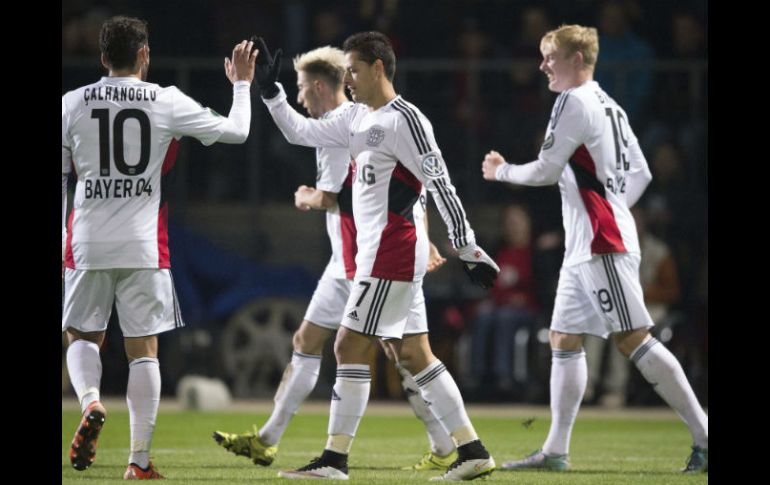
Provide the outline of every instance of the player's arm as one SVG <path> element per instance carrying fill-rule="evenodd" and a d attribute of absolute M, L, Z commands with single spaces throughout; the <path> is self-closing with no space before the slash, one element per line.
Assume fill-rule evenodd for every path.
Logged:
<path fill-rule="evenodd" d="M 629 159 L 629 169 L 626 175 L 626 200 L 629 208 L 634 206 L 646 189 L 652 179 L 652 175 L 650 171 L 645 157 L 642 152 L 635 134 L 631 133 L 631 138 L 629 142 L 629 149 L 628 153 Z"/>
<path fill-rule="evenodd" d="M 337 200 L 338 194 L 303 185 L 300 185 L 295 193 L 295 206 L 299 209 L 305 211 L 312 209 L 321 210 L 326 210 L 333 207 L 337 204 Z"/>
<path fill-rule="evenodd" d="M 429 239 L 429 254 L 427 268 L 428 273 L 432 272 L 436 270 L 446 263 L 447 260 L 441 255 L 436 245 Z M 425 213 L 423 218 L 426 234 L 429 238 L 428 208 L 426 200 Z"/>
<path fill-rule="evenodd" d="M 492 181 L 501 181 L 523 185 L 534 186 L 543 186 L 557 183 L 569 159 L 583 142 L 584 132 L 589 121 L 588 112 L 577 97 L 565 94 L 561 111 L 557 110 L 552 114 L 551 128 L 536 160 L 522 165 L 514 165 L 506 163 L 505 159 L 497 152 L 493 150 L 486 155 L 482 165 L 482 172 L 485 179 Z M 561 103 L 557 100 L 557 106 Z"/>
<path fill-rule="evenodd" d="M 437 147 L 430 122 L 420 113 L 407 106 L 401 106 L 403 117 L 398 118 L 393 149 L 397 158 L 431 193 L 441 216 L 447 227 L 450 240 L 464 266 L 465 271 L 474 282 L 485 288 L 491 287 L 499 271 L 497 264 L 476 244 L 474 232 L 467 220 L 464 208 L 449 177 L 441 152 Z"/>
<path fill-rule="evenodd" d="M 289 105 L 283 86 L 277 80 L 280 69 L 282 52 L 280 48 L 272 56 L 262 37 L 253 36 L 259 52 L 256 62 L 256 71 L 255 75 L 260 88 L 261 96 L 276 124 L 289 143 L 311 147 L 342 148 L 347 148 L 349 144 L 348 135 L 349 120 L 344 114 L 335 118 L 320 120 L 311 119 L 301 115 Z"/>

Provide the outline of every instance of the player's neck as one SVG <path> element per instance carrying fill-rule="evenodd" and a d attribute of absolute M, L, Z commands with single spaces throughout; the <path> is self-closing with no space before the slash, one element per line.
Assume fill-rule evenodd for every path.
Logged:
<path fill-rule="evenodd" d="M 108 77 L 134 77 L 141 80 L 141 71 L 132 72 L 131 70 L 109 70 Z"/>
<path fill-rule="evenodd" d="M 373 98 L 367 105 L 371 111 L 375 111 L 389 103 L 397 96 L 393 87 L 392 84 L 389 83 L 381 87 L 382 88 Z"/>

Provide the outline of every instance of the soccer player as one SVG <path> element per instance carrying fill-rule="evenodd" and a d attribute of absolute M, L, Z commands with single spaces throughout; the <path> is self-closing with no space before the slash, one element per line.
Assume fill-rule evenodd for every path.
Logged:
<path fill-rule="evenodd" d="M 499 272 L 497 265 L 477 244 L 461 203 L 450 180 L 430 123 L 416 107 L 396 94 L 392 84 L 396 65 L 395 55 L 387 37 L 377 32 L 361 32 L 348 37 L 344 43 L 346 73 L 344 81 L 356 103 L 332 119 L 314 120 L 300 115 L 288 104 L 282 86 L 276 82 L 281 53 L 272 58 L 260 38 L 256 74 L 262 97 L 277 125 L 290 143 L 313 147 L 348 148 L 354 175 L 352 190 L 353 210 L 357 233 L 356 273 L 335 343 L 337 377 L 332 396 L 327 442 L 321 457 L 296 470 L 278 472 L 282 477 L 348 479 L 347 461 L 352 441 L 368 401 L 370 378 L 367 352 L 376 338 L 386 339 L 399 363 L 413 375 L 423 398 L 457 445 L 458 458 L 439 479 L 470 479 L 489 474 L 494 470 L 494 461 L 481 442 L 468 417 L 457 385 L 444 366 L 432 353 L 425 332 L 411 339 L 402 339 L 409 314 L 423 302 L 422 283 L 428 260 L 428 239 L 422 223 L 419 199 L 424 186 L 431 191 L 442 218 L 448 226 L 450 238 L 471 280 L 488 289 Z"/>
<path fill-rule="evenodd" d="M 67 368 L 84 415 L 71 444 L 70 457 L 73 468 L 85 471 L 94 461 L 98 437 L 107 413 L 99 398 L 101 367 L 99 350 L 115 301 L 123 334 L 129 369 L 127 389 L 131 442 L 125 479 L 163 479 L 150 461 L 149 453 L 160 397 L 160 374 L 157 353 L 157 334 L 183 326 L 170 271 L 167 226 L 168 205 L 163 192 L 163 180 L 174 165 L 180 137 L 194 136 L 207 146 L 215 142 L 244 143 L 249 133 L 251 114 L 250 89 L 257 53 L 245 39 L 233 48 L 232 59 L 224 58 L 225 75 L 233 83 L 233 101 L 229 117 L 223 117 L 197 103 L 174 86 L 164 88 L 145 81 L 150 61 L 147 23 L 141 19 L 118 16 L 106 20 L 100 31 L 101 64 L 110 72 L 97 82 L 62 95 L 62 255 L 65 289 L 62 328 L 68 335 Z M 72 169 L 77 175 L 76 197 L 65 229 L 67 176 Z"/>
<path fill-rule="evenodd" d="M 692 435 L 694 443 L 684 472 L 708 471 L 708 417 L 701 408 L 676 357 L 648 332 L 653 323 L 645 306 L 639 278 L 640 252 L 636 226 L 629 210 L 639 199 L 652 177 L 625 112 L 592 78 L 599 48 L 597 29 L 574 25 L 566 25 L 544 34 L 540 46 L 543 57 L 540 69 L 547 76 L 549 90 L 560 93 L 554 105 L 544 142 L 537 160 L 521 165 L 509 165 L 497 151 L 489 151 L 481 165 L 484 179 L 536 186 L 559 184 L 566 237 L 566 250 L 559 280 L 550 333 L 552 364 L 550 383 L 552 424 L 543 447 L 524 459 L 503 464 L 501 468 L 509 470 L 532 468 L 563 470 L 569 469 L 568 453 L 571 431 L 585 390 L 587 377 L 585 354 L 582 348 L 585 333 L 605 338 L 611 335 L 619 350 L 633 362 L 645 378 L 686 423 Z"/>
<path fill-rule="evenodd" d="M 291 420 L 317 383 L 324 344 L 339 327 L 350 292 L 355 271 L 355 225 L 352 212 L 352 183 L 349 151 L 345 148 L 316 148 L 317 174 L 316 187 L 300 186 L 295 193 L 295 206 L 301 210 L 325 210 L 327 231 L 332 249 L 332 256 L 319 282 L 300 326 L 293 336 L 293 354 L 274 398 L 275 405 L 269 419 L 261 429 L 254 426 L 254 432 L 239 434 L 216 431 L 213 436 L 218 443 L 234 454 L 249 457 L 255 464 L 269 466 L 274 460 L 280 440 Z M 298 56 L 294 59 L 294 68 L 297 72 L 298 104 L 302 105 L 313 119 L 328 119 L 339 115 L 353 105 L 345 96 L 343 83 L 345 56 L 340 49 L 326 46 Z M 420 395 L 418 386 L 410 372 L 396 363 L 402 378 L 402 384 L 415 413 L 425 423 L 432 449 L 413 468 L 418 470 L 445 469 L 457 458 L 451 438 L 438 422 Z M 404 333 L 412 335 L 427 331 L 427 317 L 424 303 L 410 312 Z M 431 244 L 428 271 L 438 268 L 446 261 L 439 253 L 435 245 Z"/>

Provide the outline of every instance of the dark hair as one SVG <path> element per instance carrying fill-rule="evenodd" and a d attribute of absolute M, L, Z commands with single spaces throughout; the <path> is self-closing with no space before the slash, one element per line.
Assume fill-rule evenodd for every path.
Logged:
<path fill-rule="evenodd" d="M 396 60 L 392 45 L 390 41 L 384 34 L 374 31 L 353 34 L 344 41 L 343 50 L 346 52 L 354 51 L 358 53 L 360 59 L 372 65 L 377 59 L 381 60 L 384 66 L 386 76 L 392 82 L 394 78 L 396 67 Z"/>
<path fill-rule="evenodd" d="M 102 26 L 100 33 L 99 44 L 101 53 L 105 56 L 108 63 L 112 69 L 123 69 L 135 67 L 137 51 L 148 43 L 148 25 L 146 21 L 136 18 L 121 16 L 116 16 L 107 20 Z"/>

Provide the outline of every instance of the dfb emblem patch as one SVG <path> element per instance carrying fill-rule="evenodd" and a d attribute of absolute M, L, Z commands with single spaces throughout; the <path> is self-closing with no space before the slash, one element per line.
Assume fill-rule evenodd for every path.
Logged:
<path fill-rule="evenodd" d="M 385 131 L 378 127 L 373 127 L 369 129 L 367 137 L 366 144 L 371 147 L 377 147 L 384 139 L 385 135 Z"/>
<path fill-rule="evenodd" d="M 444 173 L 444 166 L 441 160 L 437 156 L 433 154 L 429 154 L 422 160 L 421 167 L 422 172 L 429 178 L 436 178 L 441 177 Z"/>
<path fill-rule="evenodd" d="M 552 131 L 547 137 L 544 142 L 542 146 L 542 150 L 547 150 L 551 148 L 554 144 L 554 136 Z"/>

